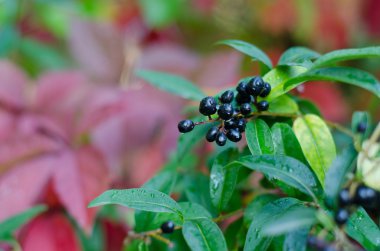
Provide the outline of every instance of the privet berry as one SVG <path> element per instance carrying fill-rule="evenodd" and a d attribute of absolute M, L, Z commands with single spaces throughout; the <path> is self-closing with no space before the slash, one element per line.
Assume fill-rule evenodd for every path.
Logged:
<path fill-rule="evenodd" d="M 248 96 L 249 94 L 247 93 L 247 89 L 248 83 L 245 81 L 241 81 L 236 88 L 237 92 L 241 95 L 244 96 Z"/>
<path fill-rule="evenodd" d="M 178 129 L 181 133 L 185 133 L 189 132 L 193 130 L 195 126 L 194 122 L 190 120 L 183 120 L 178 123 Z"/>
<path fill-rule="evenodd" d="M 215 126 L 214 126 L 212 127 L 208 130 L 208 131 L 206 135 L 206 139 L 208 142 L 212 142 L 215 141 L 219 130 L 219 128 Z"/>
<path fill-rule="evenodd" d="M 370 208 L 368 209 L 376 208 L 377 204 L 377 198 L 378 196 L 376 191 L 375 190 L 364 185 L 359 185 L 356 190 L 355 196 L 354 199 L 357 204 L 364 207 L 365 208 Z"/>
<path fill-rule="evenodd" d="M 358 123 L 357 127 L 356 129 L 358 133 L 363 133 L 365 132 L 367 128 L 367 124 L 366 123 L 362 121 L 363 122 Z"/>
<path fill-rule="evenodd" d="M 345 189 L 341 190 L 338 196 L 338 202 L 340 207 L 345 207 L 351 205 L 352 201 L 352 199 L 349 191 L 346 187 Z"/>
<path fill-rule="evenodd" d="M 271 87 L 269 83 L 266 82 L 265 81 L 264 86 L 259 96 L 265 98 L 263 97 L 267 97 L 269 94 L 271 90 Z"/>
<path fill-rule="evenodd" d="M 220 97 L 220 101 L 223 103 L 231 103 L 233 101 L 234 95 L 233 91 L 229 90 L 225 91 Z"/>
<path fill-rule="evenodd" d="M 215 114 L 217 110 L 217 103 L 215 99 L 215 98 L 209 96 L 202 99 L 200 103 L 199 110 L 200 113 L 206 116 L 209 116 Z"/>
<path fill-rule="evenodd" d="M 257 103 L 257 107 L 258 111 L 267 111 L 269 108 L 269 103 L 267 101 L 263 100 L 264 101 L 259 101 L 261 102 Z"/>
<path fill-rule="evenodd" d="M 248 103 L 244 103 L 240 105 L 240 111 L 242 115 L 247 115 L 251 113 L 251 105 Z"/>
<path fill-rule="evenodd" d="M 226 144 L 227 138 L 224 132 L 220 131 L 219 131 L 216 137 L 216 144 L 220 146 L 224 146 Z"/>
<path fill-rule="evenodd" d="M 226 132 L 228 133 L 226 135 L 229 140 L 233 142 L 238 142 L 240 141 L 242 137 L 241 133 L 237 130 L 236 129 L 232 129 Z"/>
<path fill-rule="evenodd" d="M 225 104 L 221 105 L 218 111 L 218 114 L 220 118 L 224 120 L 228 120 L 228 119 L 232 118 L 234 110 L 233 106 L 230 104 Z"/>
<path fill-rule="evenodd" d="M 259 96 L 262 91 L 264 86 L 264 83 L 261 77 L 254 77 L 249 81 L 247 89 L 248 94 L 255 96 Z"/>
<path fill-rule="evenodd" d="M 175 226 L 174 222 L 170 221 L 166 221 L 168 222 L 164 222 L 161 226 L 161 228 L 162 232 L 167 234 L 172 233 L 174 232 Z"/>
<path fill-rule="evenodd" d="M 349 217 L 349 213 L 347 209 L 343 208 L 342 208 L 338 209 L 338 210 L 335 215 L 335 222 L 339 225 L 344 225 L 347 221 Z"/>
<path fill-rule="evenodd" d="M 252 99 L 251 96 L 243 95 L 239 93 L 238 93 L 236 97 L 236 101 L 238 104 L 249 103 L 250 103 Z"/>

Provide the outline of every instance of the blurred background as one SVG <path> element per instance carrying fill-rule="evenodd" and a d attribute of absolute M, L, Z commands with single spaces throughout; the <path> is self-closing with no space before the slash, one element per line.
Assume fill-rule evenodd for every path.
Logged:
<path fill-rule="evenodd" d="M 155 89 L 133 76 L 136 69 L 150 69 L 178 74 L 190 79 L 210 95 L 218 93 L 223 88 L 234 86 L 240 78 L 258 73 L 258 66 L 240 54 L 226 47 L 214 45 L 220 39 L 241 39 L 254 44 L 266 51 L 275 63 L 283 51 L 294 45 L 306 46 L 323 53 L 334 49 L 378 45 L 380 41 L 380 1 L 375 0 L 100 0 L 0 0 L 0 222 L 37 204 L 46 204 L 49 209 L 18 232 L 17 237 L 23 250 L 122 250 L 122 242 L 129 228 L 129 218 L 124 221 L 116 220 L 114 209 L 102 209 L 97 218 L 95 209 L 87 209 L 87 203 L 108 188 L 127 188 L 140 186 L 156 172 L 168 159 L 175 146 L 178 134 L 176 127 L 178 121 L 185 117 L 185 101 Z M 345 85 L 318 82 L 305 85 L 299 94 L 316 102 L 327 119 L 348 125 L 353 110 L 367 110 L 379 120 L 380 101 L 366 91 Z M 380 77 L 380 62 L 372 61 L 351 62 L 355 66 L 367 70 Z M 11 250 L 4 244 L 0 248 Z"/>

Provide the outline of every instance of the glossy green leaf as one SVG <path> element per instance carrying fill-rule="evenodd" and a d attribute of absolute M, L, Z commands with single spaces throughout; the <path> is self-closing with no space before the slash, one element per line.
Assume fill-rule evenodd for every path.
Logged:
<path fill-rule="evenodd" d="M 301 147 L 292 129 L 288 124 L 282 123 L 276 123 L 271 127 L 273 143 L 275 150 L 276 151 L 274 151 L 276 155 L 284 155 L 292 157 L 304 163 L 307 163 L 302 151 Z"/>
<path fill-rule="evenodd" d="M 284 91 L 287 92 L 304 82 L 309 81 L 321 80 L 326 81 L 333 81 L 345 83 L 357 86 L 367 90 L 380 97 L 380 84 L 376 77 L 369 73 L 365 71 L 354 68 L 346 67 L 332 67 L 326 68 L 316 69 L 305 72 L 305 73 L 287 81 L 284 85 Z"/>
<path fill-rule="evenodd" d="M 324 184 L 325 174 L 327 172 L 329 167 L 336 156 L 336 150 L 334 141 L 329 129 L 324 121 L 320 118 L 318 116 L 309 114 L 298 118 L 294 121 L 293 128 L 294 131 L 300 144 L 305 157 L 316 175 L 321 183 Z"/>
<path fill-rule="evenodd" d="M 305 62 L 316 59 L 321 56 L 319 53 L 305 47 L 292 47 L 285 51 L 281 56 L 279 60 L 278 65 L 303 65 Z"/>
<path fill-rule="evenodd" d="M 196 203 L 188 202 L 180 202 L 179 205 L 181 206 L 185 222 L 187 220 L 194 220 L 207 218 L 205 219 L 211 219 L 212 217 L 210 213 L 202 206 Z"/>
<path fill-rule="evenodd" d="M 244 251 L 257 251 L 266 250 L 272 241 L 272 237 L 264 236 L 262 232 L 262 228 L 266 225 L 269 220 L 275 219 L 281 215 L 281 214 L 294 206 L 298 206 L 301 204 L 299 200 L 292 198 L 282 198 L 267 204 L 256 214 L 251 223 L 247 234 L 246 241 L 244 248 Z"/>
<path fill-rule="evenodd" d="M 351 49 L 345 49 L 333 51 L 325 54 L 318 58 L 314 63 L 313 68 L 316 68 L 333 64 L 341 61 L 345 61 L 349 60 L 367 58 L 380 57 L 380 48 L 379 46 L 376 46 L 372 47 L 363 48 Z"/>
<path fill-rule="evenodd" d="M 367 129 L 366 130 L 363 135 L 362 139 L 364 139 L 368 138 L 371 132 L 370 128 L 371 126 L 371 117 L 369 113 L 367 112 L 358 111 L 353 113 L 351 125 L 352 130 L 354 133 L 358 133 L 357 130 L 359 123 L 363 123 L 365 124 Z"/>
<path fill-rule="evenodd" d="M 286 234 L 285 237 L 283 245 L 283 251 L 305 251 L 306 249 L 307 244 L 307 240 L 310 229 L 308 228 L 303 228 L 305 229 L 300 229 L 296 231 Z"/>
<path fill-rule="evenodd" d="M 210 194 L 210 179 L 208 175 L 206 175 L 199 173 L 194 174 L 196 175 L 188 175 L 184 180 L 183 184 L 185 188 L 184 187 L 184 192 L 188 201 L 191 202 L 196 203 L 202 206 L 209 211 L 212 215 L 216 215 L 217 214 L 217 210 L 214 206 L 211 199 Z"/>
<path fill-rule="evenodd" d="M 235 160 L 238 156 L 238 150 L 235 148 L 229 148 L 218 155 L 214 161 L 211 171 L 210 178 L 210 194 L 213 205 L 220 211 L 224 209 L 227 205 L 234 191 L 237 181 L 240 166 L 235 164 L 236 165 L 228 165 L 231 161 Z"/>
<path fill-rule="evenodd" d="M 228 45 L 241 52 L 264 64 L 267 68 L 271 69 L 273 67 L 270 58 L 261 50 L 255 46 L 249 43 L 243 41 L 237 40 L 222 40 L 224 41 L 220 41 L 216 44 Z"/>
<path fill-rule="evenodd" d="M 279 97 L 271 102 L 268 111 L 273 113 L 277 113 L 296 114 L 298 111 L 298 106 L 296 102 L 293 99 L 286 95 L 283 95 Z"/>
<path fill-rule="evenodd" d="M 322 118 L 322 115 L 318 107 L 312 102 L 308 100 L 304 99 L 298 99 L 297 102 L 300 112 L 305 115 L 308 114 L 313 114 L 318 116 Z"/>
<path fill-rule="evenodd" d="M 374 222 L 372 220 L 363 208 L 359 208 L 350 218 L 348 222 L 345 230 L 349 236 L 359 242 L 366 250 L 371 251 L 375 251 L 380 250 L 380 230 L 377 224 Z"/>
<path fill-rule="evenodd" d="M 271 101 L 280 96 L 286 92 L 284 89 L 284 84 L 291 79 L 292 79 L 306 72 L 307 70 L 308 69 L 302 66 L 278 66 L 272 70 L 267 73 L 263 78 L 266 82 L 270 83 L 272 89 L 269 95 L 266 99 L 266 100 Z"/>
<path fill-rule="evenodd" d="M 183 235 L 188 245 L 192 251 L 227 251 L 227 245 L 222 232 L 216 223 L 215 223 L 210 219 L 199 219 L 197 220 L 185 221 L 182 230 Z"/>
<path fill-rule="evenodd" d="M 6 238 L 10 236 L 18 229 L 32 219 L 46 210 L 46 206 L 36 206 L 34 207 L 29 209 L 23 212 L 13 216 L 1 222 L 0 223 L 0 239 Z"/>
<path fill-rule="evenodd" d="M 313 173 L 307 166 L 295 159 L 287 156 L 275 155 L 262 155 L 258 156 L 245 156 L 234 162 L 242 165 L 250 169 L 258 171 L 263 173 L 269 180 L 274 181 L 278 180 L 296 189 L 305 194 L 309 195 L 316 200 L 316 194 L 321 194 L 321 187 Z"/>
<path fill-rule="evenodd" d="M 308 208 L 302 205 L 297 206 L 293 206 L 293 207 L 285 211 L 279 216 L 268 220 L 266 224 L 262 227 L 262 232 L 264 235 L 273 236 L 279 235 L 292 232 L 304 228 L 310 228 L 314 224 L 315 224 L 317 220 L 316 215 L 316 210 L 312 208 Z"/>
<path fill-rule="evenodd" d="M 278 199 L 279 198 L 277 195 L 271 194 L 263 194 L 256 197 L 255 197 L 253 201 L 249 204 L 248 205 L 244 211 L 244 222 L 247 223 L 251 223 L 253 219 L 263 207 L 269 203 Z"/>
<path fill-rule="evenodd" d="M 247 123 L 245 134 L 248 146 L 250 150 L 253 155 L 268 154 L 272 154 L 274 153 L 274 149 L 271 132 L 269 126 L 263 120 L 259 119 L 255 119 Z"/>
<path fill-rule="evenodd" d="M 173 213 L 177 214 L 182 217 L 181 207 L 171 197 L 164 193 L 160 192 L 156 190 L 143 188 L 132 188 L 134 189 L 116 190 L 109 190 L 105 192 L 93 200 L 89 205 L 89 207 L 93 207 L 111 204 L 115 204 L 139 210 L 154 212 L 162 212 Z"/>
<path fill-rule="evenodd" d="M 342 151 L 336 158 L 332 163 L 329 169 L 326 174 L 325 185 L 326 202 L 331 206 L 336 206 L 336 200 L 337 196 L 343 185 L 346 181 L 346 174 L 350 172 L 353 169 L 357 155 L 355 148 L 351 145 L 350 145 Z"/>
<path fill-rule="evenodd" d="M 187 99 L 199 101 L 206 96 L 199 88 L 188 80 L 180 76 L 172 74 L 155 71 L 141 70 L 135 74 L 157 88 L 170 93 Z"/>

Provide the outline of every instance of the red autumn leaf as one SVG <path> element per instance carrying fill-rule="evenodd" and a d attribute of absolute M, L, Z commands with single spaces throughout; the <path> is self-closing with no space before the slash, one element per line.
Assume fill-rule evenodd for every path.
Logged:
<path fill-rule="evenodd" d="M 20 241 L 23 251 L 40 251 L 44 250 L 53 251 L 78 251 L 82 250 L 80 243 L 76 235 L 75 231 L 69 222 L 64 215 L 58 212 L 52 212 L 41 215 L 28 224 L 23 230 L 20 235 Z"/>
<path fill-rule="evenodd" d="M 24 107 L 25 103 L 26 79 L 24 73 L 11 63 L 7 61 L 0 61 L 0 104 L 12 109 L 20 109 Z"/>

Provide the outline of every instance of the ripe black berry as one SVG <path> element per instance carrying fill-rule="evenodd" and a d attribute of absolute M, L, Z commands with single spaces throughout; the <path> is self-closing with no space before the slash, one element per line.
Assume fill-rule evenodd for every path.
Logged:
<path fill-rule="evenodd" d="M 271 88 L 270 84 L 266 82 L 265 81 L 264 86 L 260 94 L 260 97 L 266 97 L 270 94 Z"/>
<path fill-rule="evenodd" d="M 211 127 L 208 131 L 206 135 L 206 139 L 208 142 L 212 142 L 215 141 L 219 130 L 219 128 L 215 126 L 213 127 Z"/>
<path fill-rule="evenodd" d="M 226 135 L 229 140 L 233 142 L 237 142 L 241 140 L 242 139 L 242 135 L 241 134 L 238 130 L 232 129 L 228 131 Z"/>
<path fill-rule="evenodd" d="M 220 146 L 224 146 L 226 144 L 227 138 L 225 134 L 223 133 L 225 132 L 219 131 L 216 138 L 216 144 Z"/>
<path fill-rule="evenodd" d="M 251 96 L 247 95 L 243 95 L 239 93 L 238 93 L 236 97 L 236 101 L 238 104 L 249 103 L 251 102 L 252 98 Z"/>
<path fill-rule="evenodd" d="M 223 119 L 223 120 L 227 120 L 231 118 L 233 116 L 234 110 L 231 104 L 225 104 L 221 105 L 218 111 L 218 113 L 219 117 Z"/>
<path fill-rule="evenodd" d="M 335 221 L 338 225 L 342 225 L 346 223 L 349 217 L 349 213 L 346 209 L 342 208 L 341 208 L 336 212 L 335 217 Z"/>
<path fill-rule="evenodd" d="M 259 101 L 261 102 L 257 103 L 257 107 L 258 111 L 267 111 L 269 108 L 269 104 L 266 100 L 262 100 L 264 101 Z"/>
<path fill-rule="evenodd" d="M 246 80 L 245 82 L 244 80 L 240 82 L 236 88 L 236 89 L 238 92 L 240 94 L 244 96 L 250 95 L 247 92 L 247 88 L 248 84 Z"/>
<path fill-rule="evenodd" d="M 338 202 L 340 207 L 344 207 L 348 206 L 352 203 L 352 199 L 348 189 L 347 188 L 342 190 L 341 190 L 338 196 Z"/>
<path fill-rule="evenodd" d="M 235 119 L 231 119 L 224 122 L 224 128 L 228 130 L 231 129 L 236 128 L 237 124 L 236 126 L 237 121 Z"/>
<path fill-rule="evenodd" d="M 357 187 L 355 194 L 355 202 L 365 208 L 371 209 L 376 207 L 377 203 L 377 193 L 375 190 L 364 185 L 361 185 Z"/>
<path fill-rule="evenodd" d="M 178 129 L 181 133 L 185 133 L 189 132 L 193 130 L 195 125 L 193 121 L 189 120 L 183 120 L 178 123 Z"/>
<path fill-rule="evenodd" d="M 201 100 L 199 108 L 199 112 L 204 115 L 207 116 L 215 114 L 217 110 L 217 104 L 216 100 L 212 97 L 208 96 L 210 97 L 206 97 Z"/>
<path fill-rule="evenodd" d="M 357 129 L 356 127 L 358 133 L 364 133 L 366 131 L 367 127 L 366 123 L 365 122 L 361 122 L 357 125 Z"/>
<path fill-rule="evenodd" d="M 231 103 L 233 101 L 234 95 L 233 91 L 229 90 L 225 91 L 220 97 L 220 101 L 223 103 Z"/>
<path fill-rule="evenodd" d="M 261 77 L 255 77 L 251 79 L 248 84 L 247 91 L 250 95 L 257 96 L 261 93 L 264 87 L 264 83 Z"/>
<path fill-rule="evenodd" d="M 242 119 L 237 120 L 236 124 L 236 128 L 240 131 L 238 132 L 244 132 L 245 130 L 246 124 L 246 120 L 244 118 L 240 118 Z"/>
<path fill-rule="evenodd" d="M 161 225 L 161 229 L 163 233 L 168 233 L 166 234 L 172 233 L 174 232 L 175 226 L 174 222 L 170 221 L 168 221 L 166 222 Z"/>
<path fill-rule="evenodd" d="M 248 103 L 244 103 L 240 105 L 240 110 L 241 114 L 246 115 L 250 114 L 251 112 L 251 105 Z"/>

